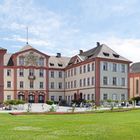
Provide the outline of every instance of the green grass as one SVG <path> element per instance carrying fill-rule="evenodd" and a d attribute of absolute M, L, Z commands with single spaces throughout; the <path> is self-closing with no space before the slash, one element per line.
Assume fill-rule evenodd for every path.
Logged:
<path fill-rule="evenodd" d="M 0 140 L 140 140 L 140 110 L 136 110 L 132 111 L 124 112 L 106 113 L 86 114 L 62 115 L 28 115 L 14 116 L 7 114 L 0 114 Z"/>

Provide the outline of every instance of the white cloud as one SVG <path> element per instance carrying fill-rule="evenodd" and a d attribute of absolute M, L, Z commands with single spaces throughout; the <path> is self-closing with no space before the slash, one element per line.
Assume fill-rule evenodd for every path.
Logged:
<path fill-rule="evenodd" d="M 109 38 L 104 40 L 104 41 L 107 45 L 113 49 L 118 53 L 125 57 L 134 62 L 139 62 L 140 60 L 139 54 L 140 50 L 140 38 L 138 39 L 126 38 L 122 38 L 113 37 Z"/>
<path fill-rule="evenodd" d="M 26 40 L 26 26 L 30 27 L 29 28 L 29 44 L 36 48 L 45 52 L 49 55 L 50 54 L 54 54 L 58 52 L 62 53 L 62 55 L 67 56 L 71 56 L 79 53 L 79 49 L 87 50 L 92 48 L 96 46 L 96 42 L 99 41 L 102 43 L 104 43 L 123 56 L 135 62 L 139 61 L 140 43 L 140 39 L 130 38 L 125 37 L 123 38 L 115 36 L 116 31 L 109 33 L 111 31 L 108 31 L 105 33 L 102 32 L 102 27 L 99 33 L 95 32 L 95 34 L 84 31 L 78 26 L 81 21 L 78 21 L 79 17 L 77 15 L 59 15 L 58 13 L 51 11 L 47 9 L 42 9 L 34 4 L 34 0 L 5 0 L 0 6 L 1 11 L 0 14 L 0 22 L 1 24 L 0 29 L 4 29 L 4 32 L 10 32 L 11 34 L 7 33 L 6 37 L 1 38 L 1 40 L 5 40 L 7 42 L 12 42 L 12 46 L 9 47 L 17 48 L 18 44 L 14 47 L 13 42 L 22 42 L 24 47 Z M 98 22 L 103 19 L 107 18 L 113 15 L 121 15 L 119 16 L 131 14 L 138 12 L 133 9 L 137 2 L 137 0 L 130 1 L 126 0 L 122 2 L 113 2 L 111 1 L 106 3 L 101 0 L 84 0 L 86 1 L 81 1 L 82 5 L 81 18 L 86 21 L 87 20 L 91 22 L 93 18 L 93 20 Z M 93 26 L 95 25 L 90 26 L 86 25 L 86 28 L 97 28 Z M 74 16 L 75 16 L 75 21 L 69 19 Z"/>

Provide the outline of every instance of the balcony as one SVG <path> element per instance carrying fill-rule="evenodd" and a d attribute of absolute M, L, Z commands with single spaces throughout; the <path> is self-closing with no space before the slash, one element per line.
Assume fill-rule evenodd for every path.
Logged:
<path fill-rule="evenodd" d="M 37 78 L 33 75 L 29 75 L 28 78 L 30 80 L 35 80 Z"/>

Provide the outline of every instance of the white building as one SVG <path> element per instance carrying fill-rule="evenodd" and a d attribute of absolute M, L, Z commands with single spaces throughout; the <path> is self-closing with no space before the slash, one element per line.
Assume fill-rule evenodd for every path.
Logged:
<path fill-rule="evenodd" d="M 68 103 L 72 100 L 77 100 L 81 99 L 90 100 L 95 100 L 98 105 L 102 99 L 103 100 L 111 99 L 116 100 L 124 100 L 128 99 L 129 95 L 128 81 L 129 65 L 130 61 L 121 56 L 108 47 L 104 44 L 100 45 L 98 42 L 96 47 L 84 52 L 80 49 L 80 53 L 72 57 L 64 57 L 59 53 L 55 56 L 50 56 L 39 51 L 35 49 L 31 46 L 27 44 L 19 51 L 13 54 L 7 54 L 5 49 L 0 48 L 0 65 L 1 69 L 0 78 L 0 101 L 12 99 L 20 99 L 24 100 L 28 102 L 37 102 L 41 103 L 47 100 L 53 100 L 58 101 L 62 99 L 66 99 Z"/>

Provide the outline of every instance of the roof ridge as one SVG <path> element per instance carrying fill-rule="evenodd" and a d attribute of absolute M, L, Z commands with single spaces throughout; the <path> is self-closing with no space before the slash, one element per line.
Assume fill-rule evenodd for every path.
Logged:
<path fill-rule="evenodd" d="M 27 44 L 26 45 L 22 47 L 19 51 L 19 52 L 24 51 L 30 49 L 34 49 L 31 45 Z"/>

